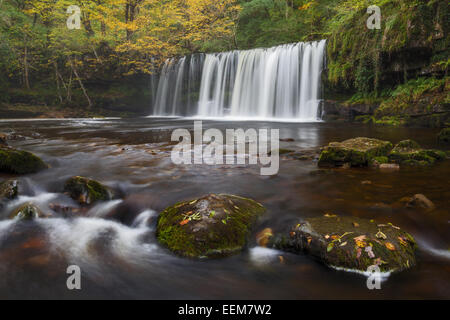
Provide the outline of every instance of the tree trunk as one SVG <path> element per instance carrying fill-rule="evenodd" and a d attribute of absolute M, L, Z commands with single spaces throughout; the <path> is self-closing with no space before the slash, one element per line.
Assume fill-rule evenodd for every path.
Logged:
<path fill-rule="evenodd" d="M 101 32 L 104 37 L 106 34 L 106 24 L 103 22 L 101 22 Z"/>
<path fill-rule="evenodd" d="M 63 103 L 63 99 L 61 95 L 60 82 L 59 77 L 58 73 L 59 74 L 58 70 L 57 63 L 58 62 L 54 61 L 55 74 L 55 78 L 57 87 L 58 96 L 61 106 Z"/>
<path fill-rule="evenodd" d="M 90 21 L 87 14 L 84 18 L 83 20 L 83 24 L 89 38 L 95 34 Z"/>
<path fill-rule="evenodd" d="M 24 41 L 25 45 L 24 52 L 24 57 L 23 61 L 24 65 L 24 82 L 26 89 L 30 89 L 29 76 L 28 56 L 28 46 L 27 48 L 26 41 L 27 43 L 26 35 L 24 35 Z"/>
<path fill-rule="evenodd" d="M 73 75 L 73 71 L 71 70 L 70 76 L 67 88 L 67 100 L 70 102 L 72 102 L 71 90 L 72 86 Z"/>
<path fill-rule="evenodd" d="M 88 107 L 90 108 L 92 107 L 92 103 L 91 100 L 88 95 L 86 89 L 83 84 L 80 77 L 79 76 L 74 64 L 73 63 L 73 62 L 70 57 L 69 59 L 70 65 L 73 72 L 78 81 L 81 88 L 88 102 Z"/>

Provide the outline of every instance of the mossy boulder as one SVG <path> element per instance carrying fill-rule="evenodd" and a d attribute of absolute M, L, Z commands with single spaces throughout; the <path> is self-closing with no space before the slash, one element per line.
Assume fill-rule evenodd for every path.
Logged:
<path fill-rule="evenodd" d="M 395 272 L 408 269 L 416 265 L 416 243 L 413 237 L 398 227 L 391 224 L 377 224 L 375 221 L 353 217 L 325 216 L 316 218 L 310 218 L 294 227 L 288 235 L 280 234 L 273 236 L 268 242 L 268 246 L 295 253 L 306 253 L 316 258 L 331 267 L 342 269 L 366 272 L 369 266 L 377 265 L 382 272 Z"/>
<path fill-rule="evenodd" d="M 427 211 L 432 211 L 436 208 L 434 203 L 425 196 L 425 195 L 421 194 L 417 194 L 411 197 L 406 197 L 401 199 L 400 202 L 403 202 L 407 208 L 418 208 Z"/>
<path fill-rule="evenodd" d="M 7 147 L 0 147 L 0 172 L 4 172 L 16 174 L 26 174 L 35 173 L 46 168 L 50 167 L 45 163 L 38 157 L 32 153 L 26 151 L 22 151 Z"/>
<path fill-rule="evenodd" d="M 450 144 L 450 128 L 445 128 L 439 133 L 438 137 L 438 141 L 441 143 Z"/>
<path fill-rule="evenodd" d="M 333 142 L 323 149 L 319 158 L 318 166 L 323 167 L 337 167 L 342 166 L 345 164 L 349 164 L 354 167 L 364 167 L 369 165 L 375 157 L 386 157 L 392 148 L 391 142 L 368 138 L 360 137 L 358 138 L 350 139 L 343 142 Z"/>
<path fill-rule="evenodd" d="M 436 161 L 440 161 L 446 159 L 446 153 L 442 151 L 436 150 L 430 150 L 422 149 L 418 143 L 412 140 L 405 140 L 398 143 L 389 154 L 389 160 L 398 164 L 405 166 L 426 166 L 434 164 Z"/>
<path fill-rule="evenodd" d="M 218 194 L 212 194 L 193 200 L 179 203 L 164 210 L 158 218 L 157 233 L 157 238 L 160 243 L 178 255 L 191 258 L 216 258 L 231 255 L 241 251 L 247 242 L 251 230 L 258 217 L 265 212 L 265 208 L 260 204 L 250 199 L 239 197 L 234 195 Z"/>
<path fill-rule="evenodd" d="M 6 200 L 10 200 L 16 198 L 18 194 L 18 181 L 16 180 L 8 180 L 6 181 L 0 182 L 0 201 Z"/>
<path fill-rule="evenodd" d="M 112 193 L 107 187 L 103 185 L 99 182 L 85 177 L 76 176 L 67 180 L 64 187 L 64 191 L 73 199 L 83 205 L 89 205 L 97 201 L 107 201 L 112 199 Z"/>
<path fill-rule="evenodd" d="M 10 219 L 29 220 L 37 219 L 38 218 L 45 217 L 41 210 L 31 203 L 26 203 L 12 212 L 10 215 Z"/>

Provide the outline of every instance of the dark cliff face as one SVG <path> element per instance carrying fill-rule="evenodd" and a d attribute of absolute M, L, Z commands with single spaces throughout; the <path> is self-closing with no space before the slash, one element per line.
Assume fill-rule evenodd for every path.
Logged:
<path fill-rule="evenodd" d="M 376 122 L 436 127 L 445 126 L 450 118 L 448 67 L 449 46 L 449 10 L 447 1 L 420 1 L 412 4 L 405 1 L 391 1 L 381 7 L 382 21 L 381 30 L 370 30 L 365 26 L 368 15 L 364 10 L 354 15 L 351 21 L 331 35 L 327 47 L 327 67 L 323 75 L 324 97 L 322 108 L 324 120 L 354 120 L 359 118 L 366 122 Z"/>
<path fill-rule="evenodd" d="M 325 85 L 331 91 L 369 92 L 386 88 L 391 88 L 408 80 L 422 76 L 443 76 L 448 68 L 443 64 L 448 61 L 449 51 L 448 20 L 449 10 L 447 1 L 423 1 L 413 4 L 407 1 L 391 1 L 381 7 L 382 21 L 380 30 L 369 30 L 366 26 L 366 21 L 369 16 L 365 11 L 357 12 L 349 23 L 344 24 L 332 34 L 328 42 L 328 66 Z"/>

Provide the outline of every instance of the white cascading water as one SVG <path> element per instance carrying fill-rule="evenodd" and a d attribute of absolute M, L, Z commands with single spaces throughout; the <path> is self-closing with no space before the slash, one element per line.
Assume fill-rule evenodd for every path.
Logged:
<path fill-rule="evenodd" d="M 153 116 L 188 116 L 269 119 L 287 119 L 299 121 L 315 121 L 319 119 L 318 111 L 321 94 L 321 76 L 325 63 L 325 52 L 326 40 L 316 42 L 300 43 L 284 45 L 266 49 L 258 49 L 242 51 L 235 51 L 186 57 L 168 60 L 162 68 L 153 111 Z"/>

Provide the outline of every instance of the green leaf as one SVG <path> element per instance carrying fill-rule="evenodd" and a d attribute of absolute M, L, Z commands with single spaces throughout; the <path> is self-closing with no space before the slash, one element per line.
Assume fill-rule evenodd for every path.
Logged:
<path fill-rule="evenodd" d="M 334 247 L 334 243 L 332 242 L 328 244 L 327 248 L 327 252 L 331 252 L 332 251 Z"/>

